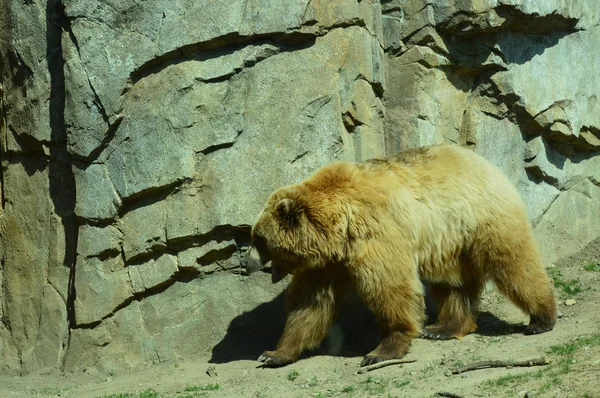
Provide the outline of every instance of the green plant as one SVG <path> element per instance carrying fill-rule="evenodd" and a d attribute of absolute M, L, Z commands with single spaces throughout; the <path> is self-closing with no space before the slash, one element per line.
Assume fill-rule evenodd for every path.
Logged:
<path fill-rule="evenodd" d="M 561 380 L 559 376 L 558 375 L 554 375 L 551 379 L 542 385 L 539 389 L 539 393 L 544 393 L 556 386 L 558 386 L 561 384 Z"/>
<path fill-rule="evenodd" d="M 583 290 L 578 279 L 572 279 L 567 281 L 563 279 L 563 275 L 561 271 L 556 268 L 550 268 L 548 272 L 553 281 L 554 286 L 561 289 L 563 293 L 569 296 L 573 296 L 578 294 Z"/>
<path fill-rule="evenodd" d="M 396 388 L 400 388 L 404 387 L 409 384 L 410 384 L 410 379 L 406 379 L 402 380 L 396 380 L 392 382 L 392 385 Z"/>
<path fill-rule="evenodd" d="M 137 394 L 127 393 L 117 394 L 107 395 L 102 398 L 158 398 L 158 393 L 150 389 L 149 389 Z"/>
<path fill-rule="evenodd" d="M 215 391 L 220 389 L 220 385 L 218 384 L 205 384 L 207 385 L 199 386 L 189 386 L 184 389 L 185 392 L 202 391 Z"/>
<path fill-rule="evenodd" d="M 584 270 L 594 272 L 600 272 L 600 263 L 591 263 L 584 266 Z"/>
<path fill-rule="evenodd" d="M 555 345 L 550 347 L 549 352 L 555 354 L 566 356 L 571 356 L 580 348 L 584 346 L 600 346 L 600 334 L 596 334 L 596 335 L 580 337 L 576 339 L 566 343 L 559 345 Z"/>
<path fill-rule="evenodd" d="M 387 384 L 388 386 L 388 382 L 386 379 L 382 379 L 378 378 L 368 377 L 364 382 L 364 390 L 371 395 L 378 394 L 383 394 L 385 391 Z"/>
<path fill-rule="evenodd" d="M 287 379 L 291 381 L 295 381 L 299 375 L 299 372 L 295 370 L 291 370 L 287 375 Z"/>
<path fill-rule="evenodd" d="M 346 393 L 354 392 L 356 390 L 355 386 L 349 385 L 351 386 L 347 386 L 341 389 L 341 392 Z"/>

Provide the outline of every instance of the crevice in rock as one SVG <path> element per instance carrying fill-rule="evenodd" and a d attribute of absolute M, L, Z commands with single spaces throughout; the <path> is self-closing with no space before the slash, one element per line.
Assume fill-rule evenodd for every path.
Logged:
<path fill-rule="evenodd" d="M 149 297 L 163 293 L 172 286 L 177 283 L 187 283 L 195 279 L 200 275 L 200 271 L 193 269 L 188 268 L 184 269 L 180 269 L 172 275 L 172 277 L 158 285 L 138 293 L 133 293 L 132 296 L 127 299 L 108 314 L 103 317 L 100 320 L 85 324 L 78 324 L 71 329 L 93 329 L 100 325 L 104 321 L 113 317 L 121 310 L 125 308 L 135 301 L 139 302 Z"/>
<path fill-rule="evenodd" d="M 349 134 L 353 134 L 356 127 L 363 125 L 363 123 L 359 120 L 354 117 L 351 112 L 350 113 L 349 111 L 342 114 L 342 119 L 344 126 L 346 130 Z"/>
<path fill-rule="evenodd" d="M 46 157 L 47 155 L 44 149 L 44 144 L 48 145 L 48 142 L 43 142 L 38 140 L 34 137 L 28 134 L 22 134 L 16 131 L 12 125 L 8 124 L 7 127 L 7 131 L 10 133 L 14 140 L 19 146 L 19 150 L 7 150 L 6 153 L 9 154 L 21 155 L 32 154 L 38 156 Z M 12 160 L 11 158 L 11 163 L 15 163 Z"/>
<path fill-rule="evenodd" d="M 288 48 L 283 51 L 281 47 L 270 47 L 268 48 L 263 48 L 263 53 L 258 54 L 253 58 L 248 59 L 244 60 L 243 67 L 234 68 L 230 73 L 226 73 L 220 76 L 212 78 L 208 78 L 204 79 L 198 77 L 194 80 L 204 83 L 215 83 L 224 82 L 230 80 L 234 76 L 240 73 L 253 67 L 262 61 L 273 56 L 286 51 L 292 51 Z"/>
<path fill-rule="evenodd" d="M 204 246 L 212 241 L 220 242 L 227 241 L 234 241 L 238 249 L 249 246 L 251 238 L 250 233 L 251 227 L 247 225 L 241 225 L 237 226 L 227 224 L 216 227 L 207 233 L 169 239 L 165 242 L 153 246 L 146 251 L 135 255 L 126 260 L 123 252 L 123 261 L 126 266 L 135 266 L 143 264 L 151 260 L 155 260 L 163 255 L 168 254 L 175 255 L 191 248 Z"/>
<path fill-rule="evenodd" d="M 354 80 L 362 80 L 369 84 L 371 87 L 374 93 L 377 98 L 382 99 L 384 95 L 385 89 L 382 84 L 381 82 L 372 81 L 368 79 L 368 78 L 361 74 Z"/>
<path fill-rule="evenodd" d="M 234 254 L 238 249 L 234 245 L 221 249 L 211 250 L 202 256 L 197 258 L 196 262 L 201 266 L 206 266 L 214 264 L 218 265 L 223 271 L 225 268 L 221 266 L 220 262 L 227 260 L 234 256 Z M 180 267 L 180 269 L 184 269 L 186 267 Z"/>
<path fill-rule="evenodd" d="M 0 216 L 5 208 L 6 203 L 5 186 L 5 180 L 4 176 L 6 163 L 5 165 L 6 138 L 5 136 L 7 131 L 6 118 L 6 110 L 5 105 L 3 100 L 4 96 L 4 93 L 2 89 L 2 83 L 0 80 Z M 0 61 L 0 76 L 2 72 L 2 66 Z"/>
<path fill-rule="evenodd" d="M 101 261 L 104 261 L 120 256 L 122 252 L 121 250 L 114 248 L 110 249 L 108 249 L 101 252 L 97 254 L 89 256 L 86 257 L 89 258 L 94 258 L 94 257 Z"/>
<path fill-rule="evenodd" d="M 225 241 L 234 241 L 238 248 L 246 247 L 250 245 L 251 238 L 250 234 L 251 226 L 247 225 L 236 225 L 224 224 L 216 227 L 210 231 L 204 234 L 194 235 L 172 239 L 168 239 L 166 243 L 165 251 L 177 254 L 191 248 L 203 246 L 212 241 L 220 242 Z M 137 262 L 141 263 L 148 260 L 138 258 Z"/>
<path fill-rule="evenodd" d="M 551 208 L 552 206 L 560 196 L 560 193 L 558 193 L 552 200 L 539 216 L 536 219 L 534 227 L 543 219 L 546 214 Z"/>
<path fill-rule="evenodd" d="M 309 153 L 311 151 L 306 151 L 298 155 L 292 160 L 291 159 L 290 164 L 292 164 L 301 159 Z"/>
<path fill-rule="evenodd" d="M 115 120 L 111 123 L 110 119 L 101 99 L 96 90 L 89 77 L 87 79 L 88 85 L 94 97 L 92 102 L 100 114 L 107 127 L 106 133 L 100 145 L 96 148 L 87 156 L 82 156 L 73 152 L 72 154 L 74 161 L 78 161 L 88 165 L 96 161 L 112 140 L 124 117 L 123 115 L 117 115 Z M 70 19 L 65 17 L 65 25 L 63 29 L 68 35 L 70 39 L 77 51 L 78 56 L 81 57 L 79 45 L 78 41 L 71 27 Z"/>
<path fill-rule="evenodd" d="M 94 100 L 92 102 L 96 108 L 97 108 L 106 124 L 107 124 L 107 128 L 109 128 L 110 130 L 111 125 L 107 113 L 95 88 L 89 78 L 87 80 L 90 88 L 94 96 Z"/>
<path fill-rule="evenodd" d="M 579 136 L 572 133 L 568 135 L 555 131 L 549 126 L 544 133 L 544 137 L 549 144 L 563 154 L 572 157 L 576 157 L 580 160 L 595 156 L 600 150 L 600 130 L 590 126 L 584 126 L 580 129 Z M 595 142 L 589 142 L 593 140 Z"/>
<path fill-rule="evenodd" d="M 163 200 L 172 194 L 177 192 L 184 186 L 193 181 L 189 178 L 181 178 L 166 185 L 145 189 L 130 196 L 122 198 L 122 203 L 118 211 L 118 216 L 121 218 L 131 211 L 154 204 Z"/>
<path fill-rule="evenodd" d="M 462 11 L 455 13 L 449 18 L 443 21 L 438 24 L 439 29 L 453 34 L 464 35 L 477 34 L 502 31 L 518 32 L 528 34 L 549 34 L 561 30 L 577 31 L 577 19 L 568 17 L 555 13 L 544 15 L 540 15 L 536 13 L 530 14 L 525 13 L 516 6 L 512 5 L 501 5 L 491 10 L 481 13 Z M 490 18 L 490 12 L 495 14 L 494 18 Z M 492 21 L 501 21 L 501 23 L 494 24 Z"/>
<path fill-rule="evenodd" d="M 65 91 L 64 62 L 62 50 L 62 30 L 68 28 L 68 21 L 66 17 L 62 0 L 49 0 L 46 5 L 46 36 L 47 40 L 46 57 L 51 87 L 49 109 L 51 140 L 54 144 L 49 147 L 49 191 L 56 215 L 60 218 L 63 227 L 64 239 L 64 266 L 69 269 L 68 293 L 66 306 L 69 335 L 66 342 L 67 346 L 62 352 L 61 367 L 64 361 L 70 340 L 70 329 L 76 324 L 74 307 L 75 295 L 75 267 L 78 227 L 74 211 L 76 201 L 75 180 L 72 168 L 72 159 L 66 147 L 67 137 L 65 118 Z"/>
<path fill-rule="evenodd" d="M 313 34 L 298 32 L 294 32 L 246 36 L 241 35 L 237 32 L 233 32 L 204 42 L 189 44 L 168 52 L 146 62 L 133 71 L 130 76 L 130 84 L 135 84 L 143 78 L 159 72 L 169 66 L 191 60 L 205 61 L 210 59 L 217 58 L 234 53 L 250 45 L 257 46 L 270 44 L 278 48 L 279 52 L 295 51 L 312 46 L 316 40 L 316 36 Z M 246 65 L 249 67 L 254 66 L 257 62 Z M 219 81 L 220 77 L 215 81 Z"/>
<path fill-rule="evenodd" d="M 526 165 L 525 170 L 530 180 L 538 183 L 543 182 L 556 188 L 560 190 L 560 181 L 555 177 L 544 172 L 539 166 L 535 165 Z"/>
<path fill-rule="evenodd" d="M 124 118 L 124 115 L 118 115 L 114 122 L 111 125 L 109 122 L 105 112 L 104 111 L 103 117 L 108 124 L 108 128 L 106 133 L 102 141 L 98 147 L 97 147 L 86 157 L 81 156 L 77 154 L 72 153 L 73 158 L 74 162 L 81 163 L 85 166 L 79 168 L 84 168 L 97 161 L 102 153 L 107 148 L 114 138 L 119 127 Z"/>
<path fill-rule="evenodd" d="M 208 146 L 208 147 L 202 150 L 198 151 L 198 153 L 205 155 L 205 156 L 220 150 L 225 149 L 232 148 L 235 143 L 235 139 L 234 141 L 225 143 Z"/>

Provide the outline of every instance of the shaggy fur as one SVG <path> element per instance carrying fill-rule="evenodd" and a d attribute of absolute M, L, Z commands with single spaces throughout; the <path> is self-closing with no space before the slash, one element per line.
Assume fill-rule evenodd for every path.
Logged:
<path fill-rule="evenodd" d="M 552 288 L 542 265 L 522 201 L 514 188 L 500 170 L 469 150 L 452 146 L 433 146 L 406 151 L 385 159 L 375 159 L 360 163 L 335 163 L 322 168 L 302 183 L 281 188 L 272 194 L 252 230 L 253 244 L 249 257 L 265 262 L 271 261 L 272 279 L 276 283 L 288 273 L 293 273 L 286 300 L 287 322 L 276 350 L 263 353 L 259 360 L 273 367 L 295 361 L 303 350 L 317 347 L 326 335 L 332 323 L 339 297 L 354 288 L 377 318 L 382 338 L 380 345 L 364 357 L 362 365 L 405 356 L 413 339 L 422 333 L 425 337 L 438 339 L 459 338 L 475 330 L 478 301 L 486 280 L 492 280 L 503 294 L 531 317 L 526 334 L 542 333 L 552 329 L 556 320 L 556 308 Z M 425 315 L 422 280 L 431 283 L 433 296 L 438 302 L 438 323 L 421 330 Z"/>

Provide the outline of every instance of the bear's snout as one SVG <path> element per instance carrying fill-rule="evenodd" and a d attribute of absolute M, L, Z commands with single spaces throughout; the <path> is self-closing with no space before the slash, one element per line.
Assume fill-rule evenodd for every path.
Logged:
<path fill-rule="evenodd" d="M 265 264 L 264 264 L 258 251 L 253 245 L 240 260 L 241 266 L 246 269 L 247 275 L 263 269 Z"/>

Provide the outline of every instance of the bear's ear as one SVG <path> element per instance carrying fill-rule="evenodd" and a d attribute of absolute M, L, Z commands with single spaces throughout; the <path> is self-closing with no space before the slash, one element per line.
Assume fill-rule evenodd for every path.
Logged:
<path fill-rule="evenodd" d="M 301 208 L 298 203 L 293 200 L 288 198 L 283 198 L 285 199 L 280 200 L 275 207 L 277 213 L 280 219 L 284 222 L 288 223 L 292 225 L 296 224 L 299 216 L 301 212 Z"/>

